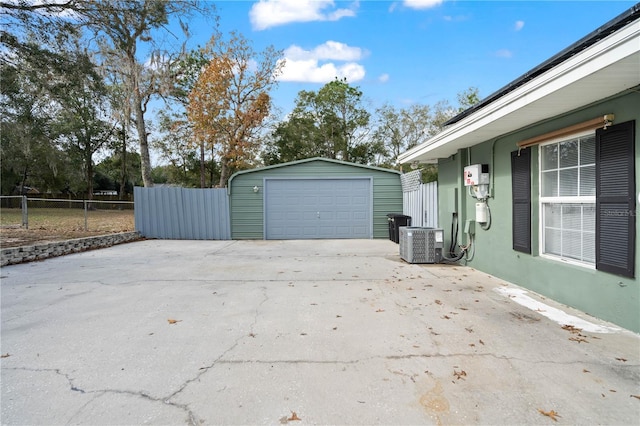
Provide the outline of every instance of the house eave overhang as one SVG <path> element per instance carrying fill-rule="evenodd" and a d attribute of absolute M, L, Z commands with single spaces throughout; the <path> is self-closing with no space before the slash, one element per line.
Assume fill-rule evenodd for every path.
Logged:
<path fill-rule="evenodd" d="M 398 163 L 432 163 L 455 154 L 460 150 L 483 142 L 496 139 L 526 127 L 570 112 L 603 99 L 610 97 L 640 85 L 640 20 L 637 19 L 614 33 L 572 56 L 533 79 L 456 121 L 426 142 L 409 150 L 398 157 Z"/>

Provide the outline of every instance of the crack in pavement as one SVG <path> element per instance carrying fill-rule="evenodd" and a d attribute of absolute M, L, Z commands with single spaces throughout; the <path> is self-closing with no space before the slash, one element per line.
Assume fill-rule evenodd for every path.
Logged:
<path fill-rule="evenodd" d="M 179 409 L 185 412 L 188 417 L 188 424 L 195 426 L 202 424 L 202 421 L 197 418 L 187 404 L 180 404 L 169 401 L 169 398 L 158 398 L 141 391 L 136 391 L 112 389 L 103 389 L 87 390 L 77 387 L 74 383 L 74 379 L 67 373 L 55 368 L 39 368 L 17 367 L 2 368 L 2 370 L 28 371 L 37 373 L 46 372 L 52 372 L 65 378 L 69 385 L 69 389 L 73 392 L 90 395 L 95 394 L 96 396 L 81 407 L 69 418 L 69 422 L 75 417 L 79 415 L 88 405 L 98 397 L 108 394 L 128 395 L 142 398 L 152 402 L 159 402 Z"/>
<path fill-rule="evenodd" d="M 219 249 L 205 254 L 205 257 L 214 256 L 221 252 L 226 252 L 227 249 L 232 246 L 238 243 L 237 239 L 236 241 L 232 241 L 219 248 Z"/>
<path fill-rule="evenodd" d="M 216 363 L 229 365 L 242 364 L 288 364 L 333 365 L 350 365 L 377 360 L 402 360 L 418 358 L 419 359 L 430 359 L 463 358 L 488 357 L 509 362 L 518 362 L 530 364 L 577 365 L 575 364 L 607 367 L 608 363 L 596 362 L 587 362 L 576 360 L 559 361 L 553 360 L 537 360 L 525 359 L 503 355 L 499 355 L 492 353 L 453 353 L 449 354 L 433 353 L 431 354 L 382 355 L 348 360 L 325 360 L 303 359 L 246 359 L 224 360 L 222 356 L 217 359 Z M 637 365 L 630 364 L 623 367 L 637 367 Z"/>
<path fill-rule="evenodd" d="M 263 299 L 256 307 L 253 321 L 249 328 L 250 332 L 249 335 L 242 335 L 237 338 L 231 346 L 215 359 L 214 359 L 212 363 L 206 366 L 200 368 L 198 374 L 194 377 L 185 381 L 177 390 L 165 398 L 168 401 L 183 391 L 190 384 L 198 380 L 211 369 L 222 362 L 220 360 L 239 345 L 242 340 L 253 334 L 253 330 L 258 321 L 259 310 L 263 304 L 269 300 L 269 298 L 266 292 L 267 288 L 263 286 L 261 288 L 263 295 Z"/>
<path fill-rule="evenodd" d="M 105 389 L 85 390 L 75 385 L 74 380 L 70 375 L 58 369 L 50 368 L 31 368 L 23 367 L 3 368 L 3 370 L 18 370 L 36 372 L 52 372 L 65 378 L 69 385 L 69 389 L 73 392 L 77 392 L 81 394 L 93 394 L 97 396 L 82 406 L 68 419 L 71 420 L 76 417 L 93 401 L 98 397 L 107 394 L 114 394 L 129 395 L 143 398 L 153 402 L 160 402 L 173 407 L 180 409 L 186 413 L 188 417 L 188 424 L 196 426 L 203 423 L 189 407 L 188 404 L 180 404 L 170 400 L 182 392 L 188 385 L 196 381 L 217 364 L 219 364 L 221 359 L 236 348 L 242 340 L 250 336 L 246 335 L 241 335 L 236 339 L 232 345 L 228 348 L 209 365 L 201 368 L 197 375 L 187 380 L 175 391 L 165 397 L 154 397 L 142 391 L 136 391 L 112 389 Z M 263 298 L 255 309 L 253 321 L 249 327 L 250 331 L 249 335 L 253 334 L 253 330 L 258 321 L 262 305 L 268 301 L 267 288 L 263 286 L 261 289 L 263 294 Z"/>
<path fill-rule="evenodd" d="M 381 357 L 372 357 L 372 358 L 353 360 L 339 361 L 341 360 L 306 360 L 302 359 L 284 360 L 219 360 L 218 363 L 221 364 L 251 364 L 249 363 L 258 364 L 316 364 L 320 365 L 325 364 L 346 365 L 350 365 L 359 363 L 365 361 L 367 361 Z"/>

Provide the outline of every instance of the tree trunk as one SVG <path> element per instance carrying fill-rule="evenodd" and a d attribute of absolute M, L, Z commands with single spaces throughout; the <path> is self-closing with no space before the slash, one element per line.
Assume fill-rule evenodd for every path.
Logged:
<path fill-rule="evenodd" d="M 214 185 L 214 179 L 215 175 L 214 174 L 215 154 L 215 149 L 213 145 L 212 144 L 211 151 L 211 164 L 209 169 L 210 171 L 210 177 L 209 181 L 211 186 L 213 187 Z"/>
<path fill-rule="evenodd" d="M 122 137 L 123 135 L 122 139 L 121 168 L 120 184 L 119 199 L 123 200 L 125 195 L 126 189 L 127 174 L 126 161 L 126 147 L 127 131 L 123 122 Z"/>
<path fill-rule="evenodd" d="M 86 176 L 87 182 L 87 199 L 92 201 L 93 197 L 93 167 L 91 155 L 87 155 L 87 157 L 85 158 L 87 174 Z M 91 208 L 91 205 L 88 206 Z"/>
<path fill-rule="evenodd" d="M 141 162 L 141 171 L 144 187 L 153 187 L 153 182 L 151 175 L 151 166 L 146 128 L 144 117 L 143 103 L 143 99 L 139 84 L 139 77 L 136 73 L 137 63 L 134 54 L 129 54 L 127 59 L 131 72 L 129 83 L 133 93 L 133 105 L 135 116 L 136 127 L 139 139 Z"/>
<path fill-rule="evenodd" d="M 23 172 L 22 179 L 20 185 L 20 195 L 25 195 L 24 192 L 24 187 L 25 187 L 28 174 L 28 166 L 25 166 Z"/>
<path fill-rule="evenodd" d="M 227 160 L 223 157 L 222 156 L 220 163 L 220 176 L 219 187 L 222 188 L 226 187 L 226 185 L 228 170 Z"/>
<path fill-rule="evenodd" d="M 136 120 L 136 126 L 138 134 L 140 146 L 141 164 L 141 168 L 143 183 L 145 187 L 153 187 L 153 181 L 151 175 L 151 166 L 148 142 L 144 117 L 144 113 L 142 107 L 142 101 L 138 92 L 134 95 L 135 99 L 134 104 Z"/>
<path fill-rule="evenodd" d="M 201 188 L 205 188 L 206 187 L 205 176 L 205 149 L 204 142 L 200 142 L 200 182 Z"/>

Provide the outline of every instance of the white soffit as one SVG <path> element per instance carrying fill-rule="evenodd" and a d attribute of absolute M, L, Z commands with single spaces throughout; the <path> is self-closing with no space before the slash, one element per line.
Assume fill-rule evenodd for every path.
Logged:
<path fill-rule="evenodd" d="M 640 84 L 640 20 L 635 22 L 593 45 L 525 84 L 448 127 L 428 141 L 398 156 L 399 163 L 420 162 L 433 162 L 439 158 L 446 158 L 456 153 L 458 149 L 466 148 L 581 107 L 616 94 Z"/>

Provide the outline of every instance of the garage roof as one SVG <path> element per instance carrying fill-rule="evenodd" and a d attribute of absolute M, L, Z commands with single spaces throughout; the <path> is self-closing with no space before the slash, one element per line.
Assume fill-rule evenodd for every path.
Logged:
<path fill-rule="evenodd" d="M 633 88 L 640 84 L 640 5 L 636 5 L 566 49 L 549 59 L 480 102 L 447 122 L 447 127 L 432 138 L 397 157 L 399 163 L 422 162 L 434 162 L 439 158 L 446 158 L 465 148 L 490 140 L 528 126 L 566 113 Z"/>
<path fill-rule="evenodd" d="M 240 171 L 235 173 L 230 177 L 228 186 L 231 187 L 231 182 L 236 176 L 250 173 L 259 172 L 266 170 L 279 168 L 318 161 L 345 165 L 355 167 L 386 172 L 397 174 L 401 174 L 401 172 L 396 170 L 354 163 L 338 160 L 321 157 L 314 157 L 310 158 L 284 163 Z"/>

